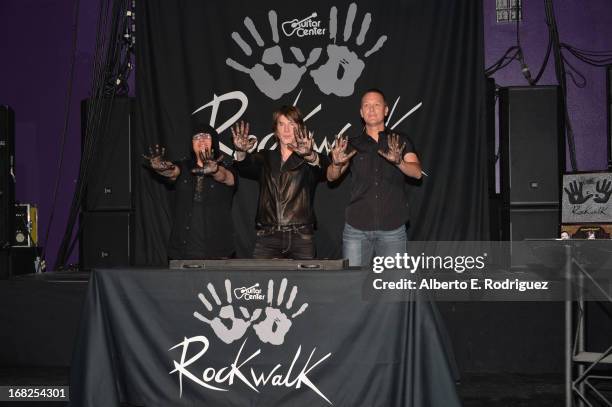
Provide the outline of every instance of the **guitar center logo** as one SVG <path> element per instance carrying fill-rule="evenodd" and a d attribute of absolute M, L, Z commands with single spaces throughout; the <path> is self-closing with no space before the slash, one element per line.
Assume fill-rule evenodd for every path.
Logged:
<path fill-rule="evenodd" d="M 283 22 L 281 25 L 283 33 L 289 38 L 295 34 L 297 37 L 316 36 L 320 36 L 326 34 L 326 28 L 322 28 L 320 20 L 314 20 L 315 16 L 316 18 L 318 13 L 314 12 L 312 14 L 301 20 L 295 19 Z"/>
<path fill-rule="evenodd" d="M 240 300 L 242 299 L 246 301 L 253 300 L 263 300 L 266 298 L 261 294 L 262 290 L 259 287 L 259 283 L 257 283 L 250 287 L 246 287 L 234 288 L 233 292 L 235 299 Z"/>

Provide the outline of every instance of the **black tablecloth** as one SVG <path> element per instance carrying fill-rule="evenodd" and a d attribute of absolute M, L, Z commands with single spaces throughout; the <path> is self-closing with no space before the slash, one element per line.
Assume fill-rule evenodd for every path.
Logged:
<path fill-rule="evenodd" d="M 362 295 L 363 275 L 354 271 L 315 272 L 172 271 L 165 269 L 115 269 L 94 271 L 91 277 L 72 363 L 71 382 L 71 406 L 117 406 L 122 402 L 150 406 L 386 406 L 459 406 L 459 402 L 435 311 L 428 301 L 386 302 L 364 300 Z"/>

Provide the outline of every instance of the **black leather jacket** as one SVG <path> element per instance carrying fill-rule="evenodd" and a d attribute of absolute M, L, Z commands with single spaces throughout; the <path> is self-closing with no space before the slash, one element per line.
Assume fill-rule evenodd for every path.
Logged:
<path fill-rule="evenodd" d="M 315 225 L 315 219 L 313 203 L 316 187 L 319 182 L 324 180 L 329 160 L 326 156 L 319 154 L 319 165 L 310 165 L 295 153 L 290 156 L 286 162 L 281 165 L 281 159 L 280 150 L 266 150 L 247 155 L 243 161 L 235 161 L 234 165 L 241 176 L 258 180 L 260 185 L 259 201 L 256 219 L 256 225 L 258 229 L 274 227 L 280 227 L 304 225 Z"/>

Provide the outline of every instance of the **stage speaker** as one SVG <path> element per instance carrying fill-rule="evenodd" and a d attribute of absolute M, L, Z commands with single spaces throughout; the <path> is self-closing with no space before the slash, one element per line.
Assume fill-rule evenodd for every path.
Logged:
<path fill-rule="evenodd" d="M 560 234 L 559 211 L 558 207 L 522 208 L 514 207 L 508 210 L 509 218 L 509 226 L 507 240 L 519 241 L 527 239 L 547 239 L 558 238 Z"/>
<path fill-rule="evenodd" d="M 10 107 L 6 106 L 0 106 L 0 250 L 8 248 L 12 241 L 14 234 L 14 156 L 15 149 L 14 144 L 15 137 L 14 113 Z"/>
<path fill-rule="evenodd" d="M 81 216 L 80 264 L 82 269 L 90 269 L 96 267 L 114 267 L 131 265 L 133 257 L 131 239 L 133 232 L 133 216 L 129 211 L 108 212 L 96 211 L 94 212 L 84 212 Z"/>
<path fill-rule="evenodd" d="M 501 205 L 499 201 L 496 201 L 497 205 L 491 205 L 492 218 L 495 219 L 492 226 L 492 231 L 491 240 L 514 241 L 519 241 L 527 239 L 547 239 L 558 238 L 560 235 L 560 213 L 558 207 L 554 206 L 514 206 L 510 207 Z M 497 233 L 493 232 L 493 227 L 497 227 Z"/>
<path fill-rule="evenodd" d="M 498 260 L 503 259 L 500 263 L 509 266 L 515 267 L 530 264 L 536 264 L 540 262 L 531 251 L 528 245 L 514 243 L 520 241 L 532 239 L 552 239 L 560 237 L 560 213 L 558 207 L 551 206 L 549 207 L 542 206 L 538 207 L 522 207 L 518 206 L 512 207 L 504 206 L 498 206 L 495 209 L 499 224 L 499 230 L 497 234 L 491 236 L 491 240 L 511 241 L 512 243 L 497 253 Z M 510 250 L 506 251 L 508 247 Z"/>
<path fill-rule="evenodd" d="M 100 123 L 92 137 L 95 141 L 95 152 L 89 166 L 90 170 L 84 203 L 85 209 L 89 211 L 98 210 L 130 210 L 132 206 L 132 166 L 131 153 L 132 149 L 131 132 L 131 98 L 117 97 L 113 99 L 104 99 L 100 102 L 102 114 L 98 117 L 93 117 L 92 121 Z M 82 126 L 83 142 L 87 141 L 86 134 L 88 112 L 96 107 L 93 100 L 85 100 L 82 104 Z"/>
<path fill-rule="evenodd" d="M 500 184 L 502 199 L 505 205 L 559 205 L 560 176 L 565 166 L 563 143 L 564 121 L 560 90 L 555 86 L 532 86 L 530 87 L 509 87 L 500 89 L 499 121 L 500 141 Z"/>

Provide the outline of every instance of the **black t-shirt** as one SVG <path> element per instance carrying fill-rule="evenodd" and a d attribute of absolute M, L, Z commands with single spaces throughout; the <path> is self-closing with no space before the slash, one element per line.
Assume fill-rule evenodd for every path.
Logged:
<path fill-rule="evenodd" d="M 395 230 L 407 222 L 409 216 L 406 177 L 397 167 L 378 154 L 378 150 L 386 151 L 387 147 L 387 136 L 392 133 L 400 135 L 400 144 L 405 142 L 406 144 L 403 154 L 415 151 L 412 141 L 405 135 L 392 131 L 380 132 L 378 143 L 364 132 L 358 136 L 349 139 L 350 148 L 357 150 L 357 154 L 352 158 L 350 166 L 351 189 L 350 200 L 345 213 L 347 223 L 355 228 L 368 231 L 379 230 Z"/>
<path fill-rule="evenodd" d="M 174 218 L 174 222 L 169 243 L 168 256 L 174 259 L 198 259 L 228 257 L 234 253 L 234 232 L 231 207 L 236 185 L 230 186 L 217 182 L 210 176 L 196 176 L 191 173 L 191 169 L 195 167 L 195 162 L 191 160 L 184 160 L 177 163 L 181 172 L 175 183 L 176 194 Z M 234 173 L 234 170 L 221 163 L 225 168 Z M 234 174 L 235 183 L 239 178 Z"/>

